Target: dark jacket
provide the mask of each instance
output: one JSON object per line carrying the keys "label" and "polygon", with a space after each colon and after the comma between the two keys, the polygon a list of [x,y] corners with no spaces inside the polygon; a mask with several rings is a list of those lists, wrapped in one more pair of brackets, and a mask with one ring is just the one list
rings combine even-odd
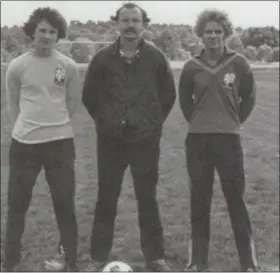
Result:
{"label": "dark jacket", "polygon": [[83,88],[82,101],[91,116],[95,121],[97,133],[114,137],[120,137],[127,136],[135,140],[161,134],[163,124],[174,104],[176,96],[175,86],[172,72],[168,62],[162,52],[154,46],[143,40],[140,41],[139,48],[139,54],[131,64],[127,63],[120,54],[119,47],[119,38],[116,42],[97,53],[89,65]]}
{"label": "dark jacket", "polygon": [[255,83],[252,71],[249,64],[243,56],[226,48],[225,53],[220,62],[216,67],[212,68],[204,62],[203,50],[200,55],[193,58],[185,64],[180,78],[179,87],[179,99],[181,108],[184,115],[189,124],[189,133],[239,133],[240,125],[245,122],[251,113],[255,105],[256,97]]}

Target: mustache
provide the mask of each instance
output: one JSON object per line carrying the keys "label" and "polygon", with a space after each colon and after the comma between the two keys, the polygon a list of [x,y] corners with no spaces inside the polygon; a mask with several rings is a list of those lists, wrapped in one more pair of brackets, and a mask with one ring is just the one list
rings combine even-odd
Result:
{"label": "mustache", "polygon": [[136,33],[135,29],[132,27],[128,28],[125,30],[125,33],[131,32]]}

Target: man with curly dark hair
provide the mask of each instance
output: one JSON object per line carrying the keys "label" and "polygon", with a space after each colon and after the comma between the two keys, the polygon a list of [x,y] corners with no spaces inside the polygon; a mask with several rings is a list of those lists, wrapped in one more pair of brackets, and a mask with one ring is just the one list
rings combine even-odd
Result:
{"label": "man with curly dark hair", "polygon": [[195,28],[196,35],[201,38],[205,47],[200,53],[185,64],[181,76],[179,84],[179,98],[182,111],[189,125],[185,144],[186,150],[187,167],[190,179],[191,199],[191,220],[192,234],[190,260],[186,271],[200,271],[207,270],[208,264],[208,250],[210,235],[210,215],[214,176],[214,170],[216,169],[220,178],[223,192],[227,203],[232,226],[234,233],[242,271],[254,271],[258,269],[256,260],[250,220],[244,199],[245,180],[243,158],[243,154],[240,137],[240,128],[250,115],[254,107],[256,99],[255,83],[252,71],[246,59],[241,55],[228,49],[225,45],[227,39],[234,31],[226,13],[216,10],[206,10],[199,15]]}
{"label": "man with curly dark hair", "polygon": [[73,130],[70,122],[74,113],[80,87],[79,73],[75,62],[54,49],[54,47],[58,40],[65,37],[67,24],[65,20],[58,11],[48,8],[37,8],[23,26],[24,33],[33,39],[33,49],[18,57],[9,64],[6,76],[7,105],[11,118],[13,127],[9,161],[10,166],[8,184],[8,204],[7,231],[5,248],[4,271],[14,271],[20,262],[21,256],[21,241],[25,224],[25,217],[29,207],[32,196],[32,191],[39,174],[43,166],[48,185],[49,185],[61,241],[61,248],[65,253],[65,261],[62,265],[66,271],[77,271],[76,261],[77,243],[77,225],[75,211],[75,175],[74,171],[75,151]]}
{"label": "man with curly dark hair", "polygon": [[163,124],[170,112],[175,101],[176,94],[173,76],[170,66],[162,52],[141,37],[143,31],[149,21],[146,12],[134,3],[125,3],[111,19],[115,21],[121,36],[113,44],[97,53],[91,62],[88,69],[83,90],[82,100],[90,115],[95,122],[97,134],[98,172],[98,199],[96,204],[91,243],[91,253],[92,263],[89,267],[88,271],[99,271],[106,262],[112,246],[115,216],[117,212],[117,204],[120,193],[125,171],[129,165],[132,174],[138,207],[141,245],[149,270],[156,271],[170,271],[168,264],[165,260],[163,234],[156,197],[156,190],[158,182],[158,167],[160,151],[160,142]]}

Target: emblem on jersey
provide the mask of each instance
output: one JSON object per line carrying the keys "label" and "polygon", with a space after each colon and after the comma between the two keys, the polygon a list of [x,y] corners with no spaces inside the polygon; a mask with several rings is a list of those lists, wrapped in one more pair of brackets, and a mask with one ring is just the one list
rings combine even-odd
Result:
{"label": "emblem on jersey", "polygon": [[233,84],[235,80],[235,74],[233,73],[226,73],[224,77],[224,86],[231,88],[233,87]]}
{"label": "emblem on jersey", "polygon": [[58,85],[64,85],[65,82],[66,72],[63,68],[59,67],[57,69],[56,67],[54,78],[54,82]]}

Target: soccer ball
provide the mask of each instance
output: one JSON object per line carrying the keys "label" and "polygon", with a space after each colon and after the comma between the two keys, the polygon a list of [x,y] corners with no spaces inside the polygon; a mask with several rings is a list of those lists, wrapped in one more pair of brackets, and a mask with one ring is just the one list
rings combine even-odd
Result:
{"label": "soccer ball", "polygon": [[102,272],[133,272],[133,269],[127,264],[123,262],[119,261],[113,261],[108,264],[103,268]]}

